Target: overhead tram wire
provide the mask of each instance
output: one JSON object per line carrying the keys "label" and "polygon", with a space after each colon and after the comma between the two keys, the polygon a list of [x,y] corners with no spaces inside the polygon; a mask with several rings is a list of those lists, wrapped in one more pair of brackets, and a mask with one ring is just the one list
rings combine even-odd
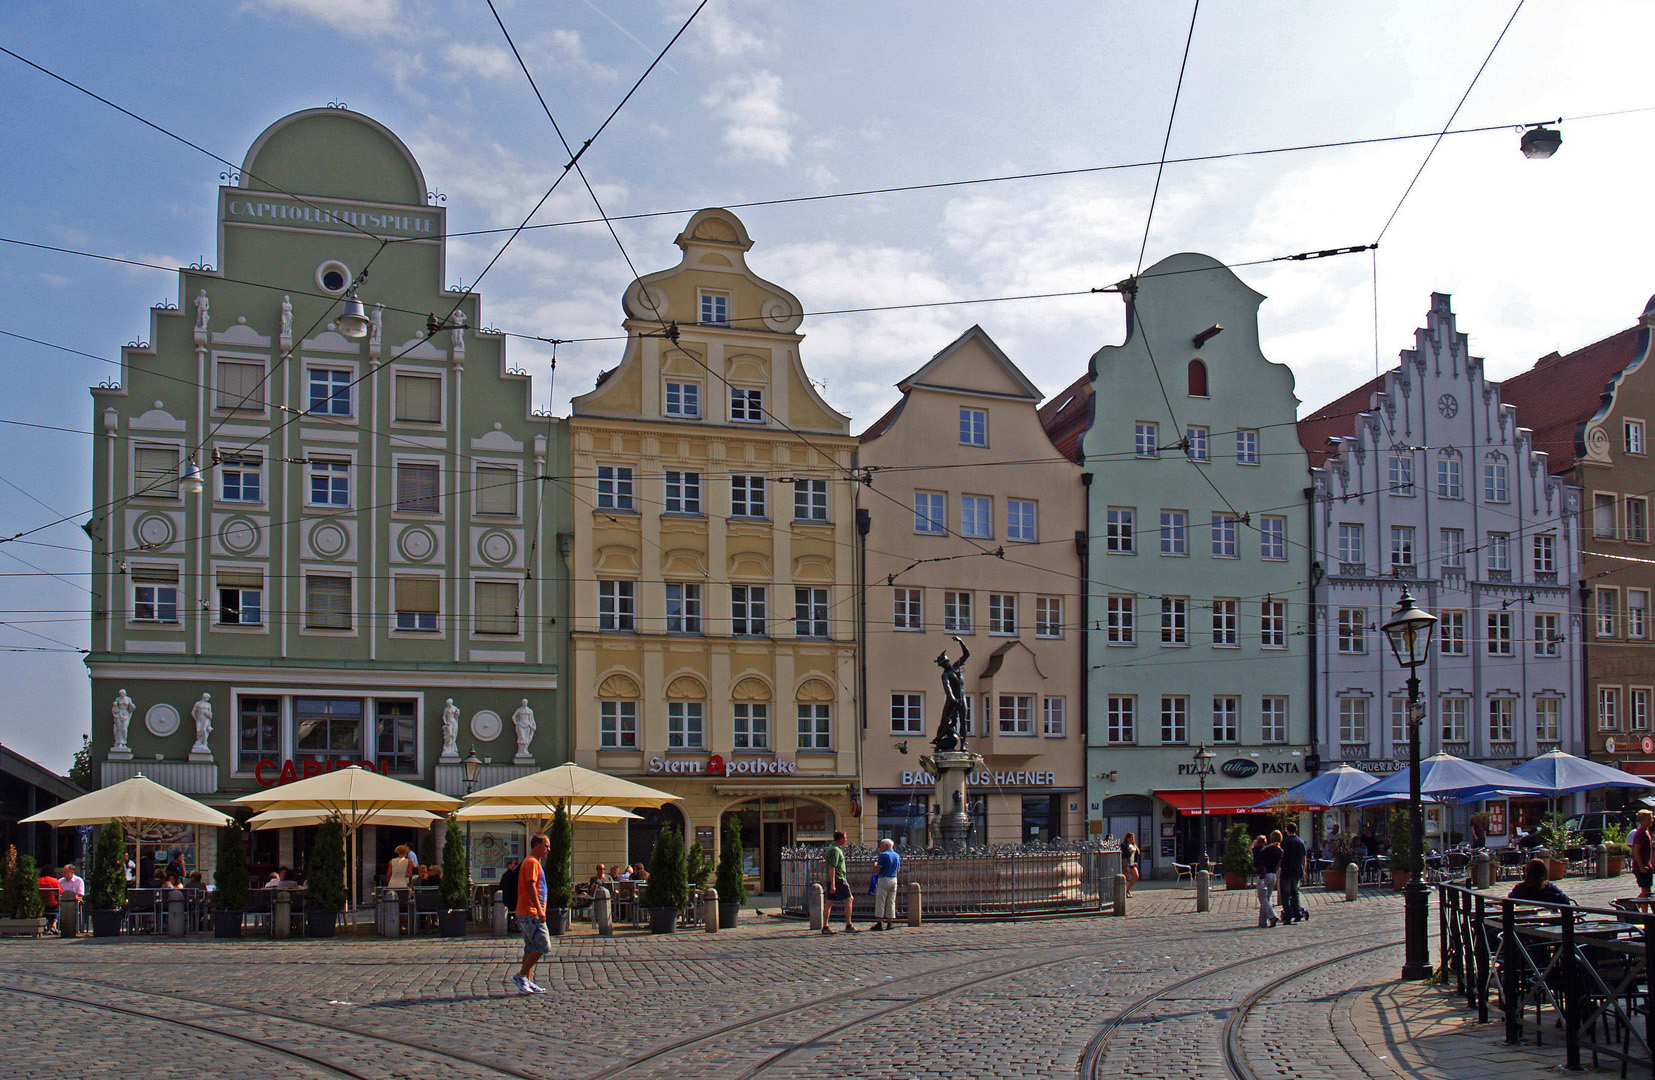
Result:
{"label": "overhead tram wire", "polygon": [[1180,98],[1199,8],[1199,0],[1194,0],[1186,39],[1160,156],[1156,169],[1156,174],[1135,273],[1141,273],[1160,185],[1165,166],[1173,127]]}

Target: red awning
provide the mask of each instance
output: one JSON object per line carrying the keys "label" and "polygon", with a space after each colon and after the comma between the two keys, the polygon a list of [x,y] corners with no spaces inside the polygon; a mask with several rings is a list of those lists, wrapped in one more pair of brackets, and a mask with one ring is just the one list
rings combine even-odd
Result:
{"label": "red awning", "polygon": [[[1251,807],[1280,790],[1273,788],[1208,788],[1205,794],[1205,808],[1208,815],[1231,815],[1257,812],[1263,814],[1269,810],[1252,811]],[[1154,790],[1155,796],[1171,804],[1183,814],[1201,816],[1202,797],[1199,789]]]}
{"label": "red awning", "polygon": [[1618,764],[1621,770],[1633,775],[1655,778],[1655,761],[1645,761],[1623,760]]}

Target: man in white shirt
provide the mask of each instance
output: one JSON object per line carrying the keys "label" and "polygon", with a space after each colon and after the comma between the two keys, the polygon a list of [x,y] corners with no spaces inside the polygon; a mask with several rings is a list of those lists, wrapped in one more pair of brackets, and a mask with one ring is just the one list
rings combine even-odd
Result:
{"label": "man in white shirt", "polygon": [[75,864],[64,864],[59,880],[61,895],[65,897],[72,895],[79,899],[84,898],[86,886],[84,879],[77,876]]}

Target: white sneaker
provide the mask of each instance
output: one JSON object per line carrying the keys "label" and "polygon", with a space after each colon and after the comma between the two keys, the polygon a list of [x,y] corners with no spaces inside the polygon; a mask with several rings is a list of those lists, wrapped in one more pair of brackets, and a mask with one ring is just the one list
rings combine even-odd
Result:
{"label": "white sneaker", "polygon": [[545,988],[536,983],[531,980],[525,980],[530,992],[537,994],[543,994],[547,992]]}
{"label": "white sneaker", "polygon": [[515,986],[520,994],[532,994],[536,991],[530,988],[532,984],[520,973],[513,973],[509,979],[510,983]]}

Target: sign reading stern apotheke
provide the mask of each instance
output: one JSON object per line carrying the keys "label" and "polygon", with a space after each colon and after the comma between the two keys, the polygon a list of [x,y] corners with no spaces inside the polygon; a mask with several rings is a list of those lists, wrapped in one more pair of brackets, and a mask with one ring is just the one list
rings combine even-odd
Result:
{"label": "sign reading stern apotheke", "polygon": [[378,204],[356,204],[316,200],[299,201],[271,193],[226,188],[222,197],[222,219],[227,222],[304,228],[356,233],[364,231],[383,236],[416,237],[436,237],[440,235],[440,212],[408,207],[389,207]]}

